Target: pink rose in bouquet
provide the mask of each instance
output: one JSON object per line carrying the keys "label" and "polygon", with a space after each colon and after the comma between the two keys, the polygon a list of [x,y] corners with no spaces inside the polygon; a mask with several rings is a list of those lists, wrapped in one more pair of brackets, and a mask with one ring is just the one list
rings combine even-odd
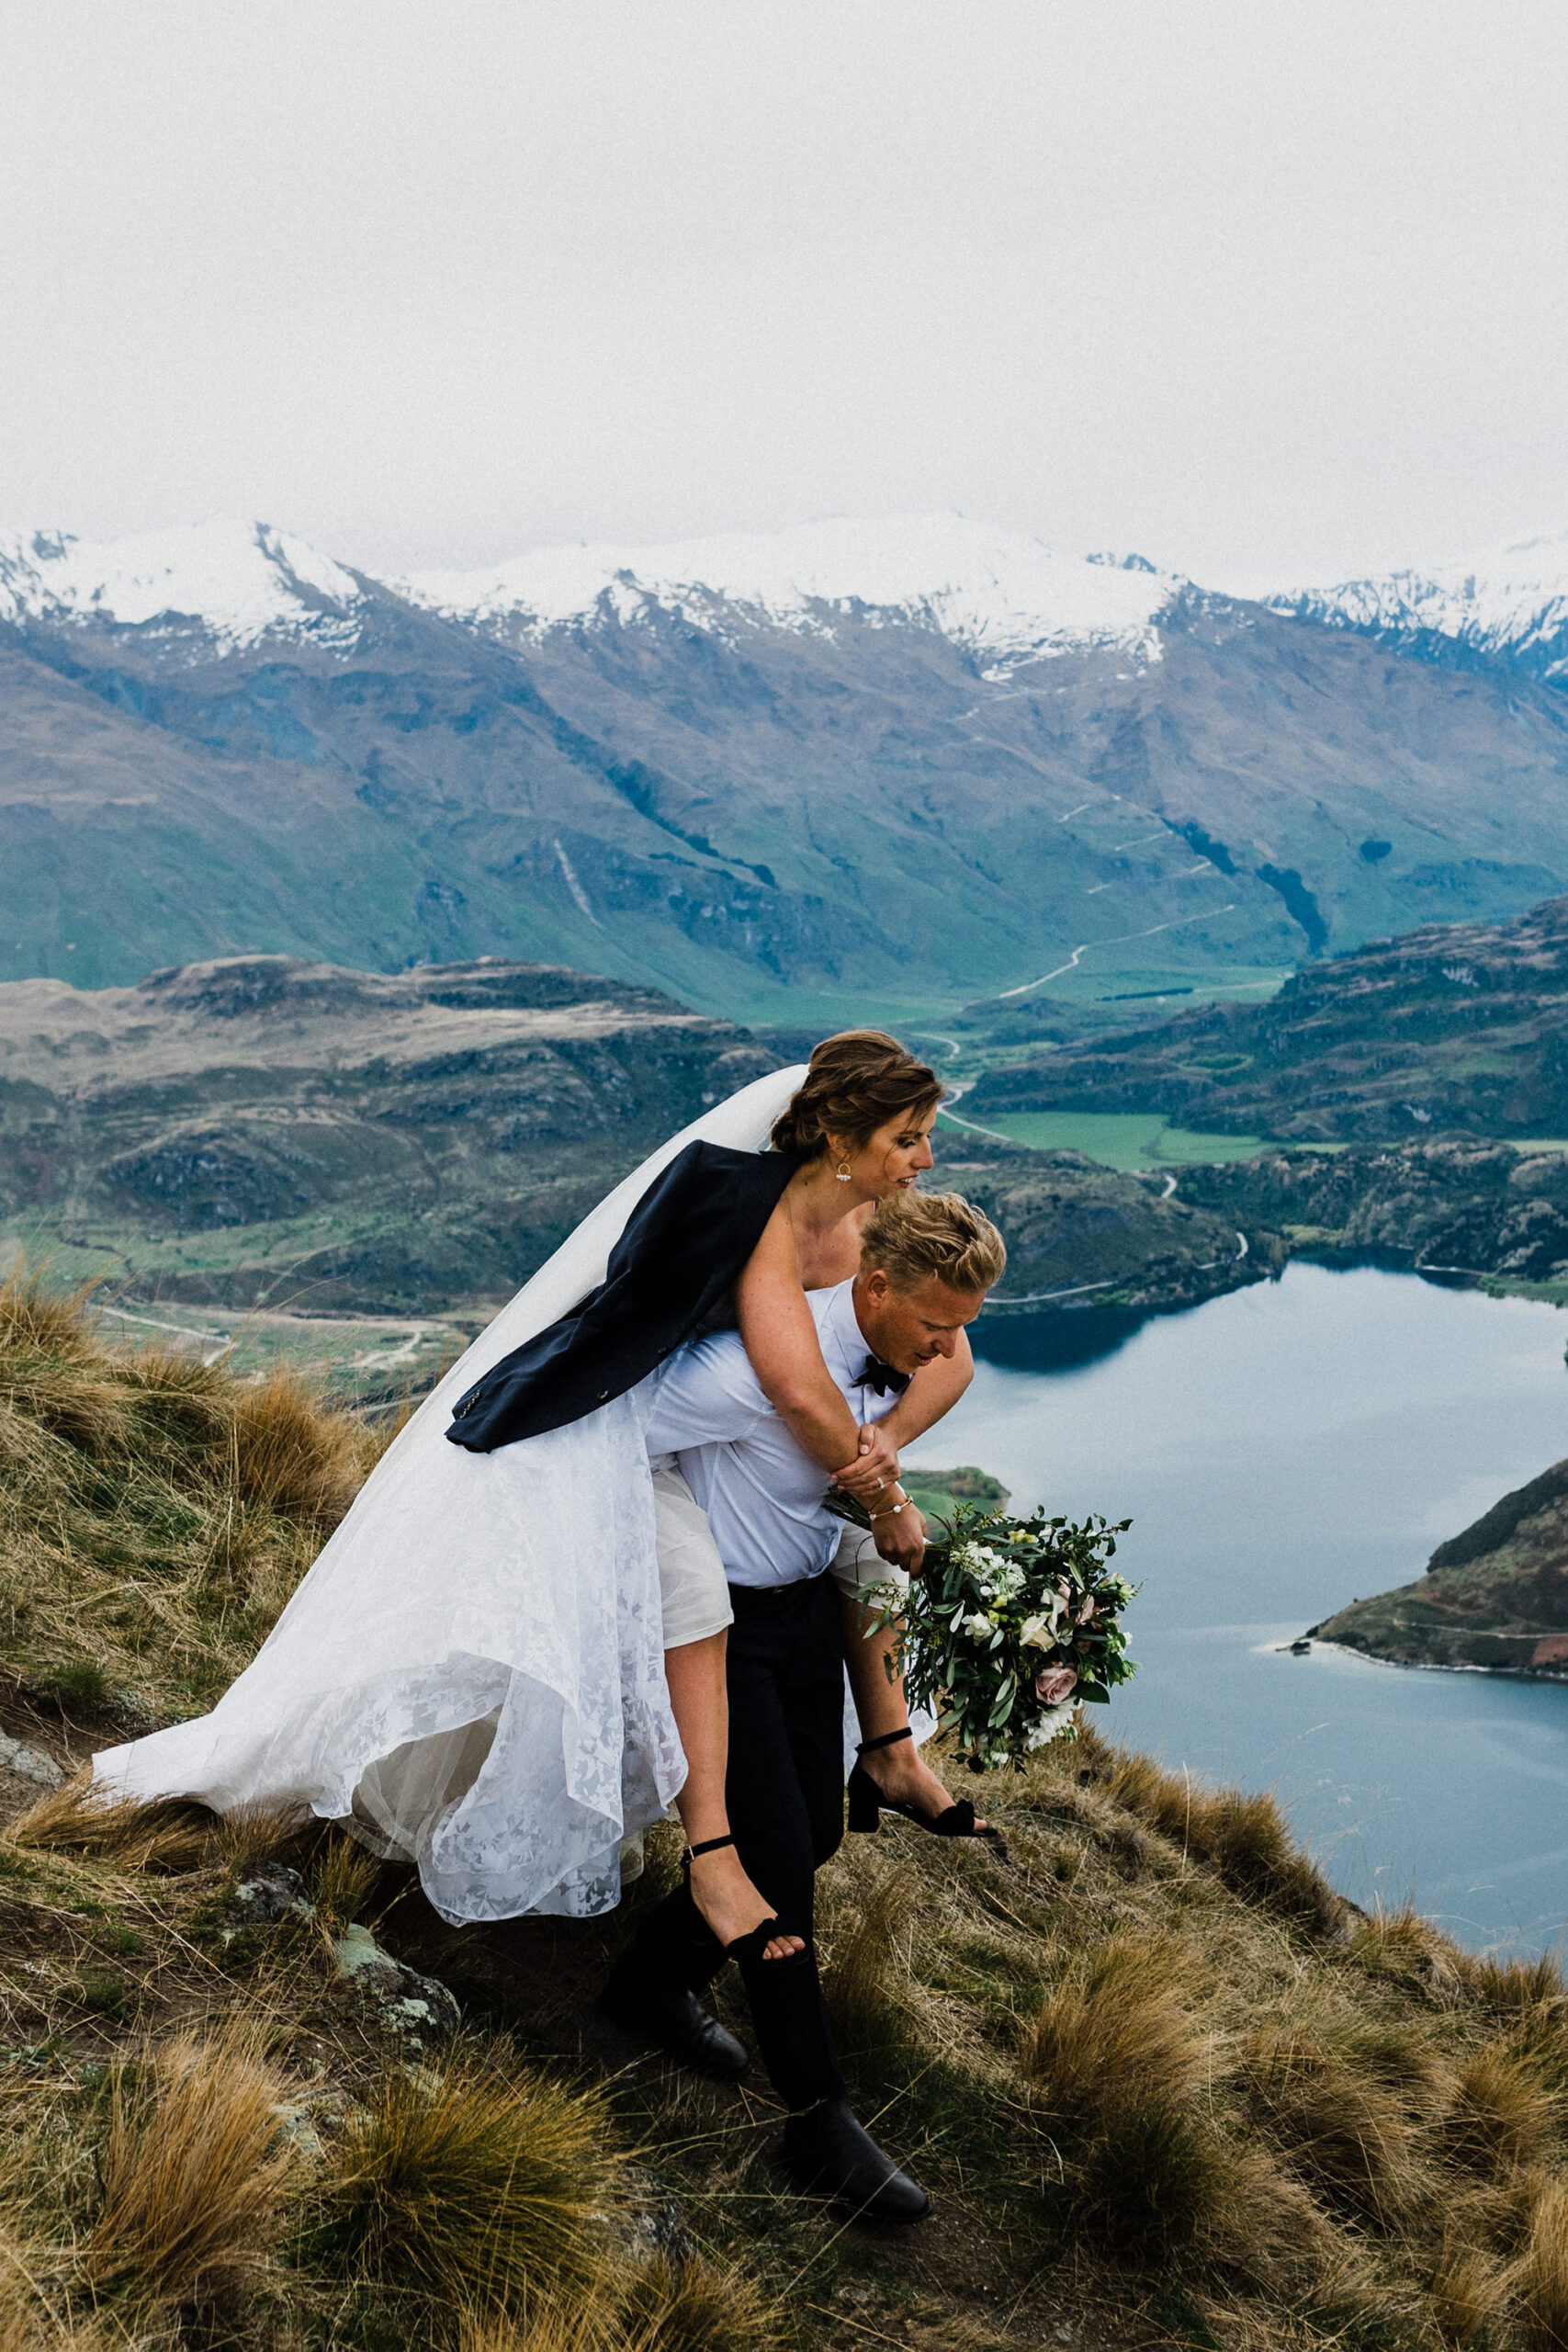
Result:
{"label": "pink rose in bouquet", "polygon": [[1060,1666],[1043,1668],[1034,1680],[1034,1694],[1043,1704],[1054,1707],[1064,1702],[1075,1688],[1078,1679],[1077,1672],[1069,1668]]}

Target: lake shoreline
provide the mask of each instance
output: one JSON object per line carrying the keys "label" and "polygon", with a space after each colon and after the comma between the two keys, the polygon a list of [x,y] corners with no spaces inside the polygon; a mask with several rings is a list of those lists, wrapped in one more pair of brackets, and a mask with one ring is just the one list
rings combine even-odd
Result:
{"label": "lake shoreline", "polygon": [[[1398,1671],[1478,1676],[1495,1680],[1509,1680],[1536,1684],[1555,1684],[1568,1689],[1568,1666],[1538,1668],[1489,1666],[1472,1662],[1396,1658],[1319,1635],[1311,1628],[1296,1638],[1312,1642],[1314,1650],[1322,1649],[1376,1667],[1385,1667]],[[1292,1644],[1268,1645],[1275,1655],[1294,1655]]]}

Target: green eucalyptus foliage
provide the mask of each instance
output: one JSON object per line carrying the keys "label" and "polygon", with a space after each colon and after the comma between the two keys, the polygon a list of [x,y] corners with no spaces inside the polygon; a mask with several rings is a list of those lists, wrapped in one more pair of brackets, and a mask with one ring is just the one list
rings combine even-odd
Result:
{"label": "green eucalyptus foliage", "polygon": [[[971,1770],[978,1772],[1021,1762],[1053,1738],[1076,1736],[1077,1704],[1108,1702],[1111,1690],[1134,1673],[1119,1620],[1136,1589],[1110,1567],[1118,1536],[1131,1525],[1092,1514],[1080,1525],[1038,1510],[1025,1517],[959,1504],[907,1591],[891,1582],[874,1589],[867,1604],[867,1629],[894,1627],[897,1636],[889,1669],[904,1674],[910,1706],[931,1709]],[[863,1526],[870,1521],[847,1498],[834,1498],[833,1509]],[[1069,1692],[1053,1691],[1050,1677],[1064,1668],[1077,1678]]]}

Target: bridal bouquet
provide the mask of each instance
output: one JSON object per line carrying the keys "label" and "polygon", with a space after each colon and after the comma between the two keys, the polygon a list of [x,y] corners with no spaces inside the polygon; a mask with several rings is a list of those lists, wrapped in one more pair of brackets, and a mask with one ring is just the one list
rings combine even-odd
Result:
{"label": "bridal bouquet", "polygon": [[[905,1590],[891,1582],[871,1589],[868,1627],[898,1626],[894,1662],[905,1677],[910,1707],[925,1706],[937,1715],[941,1731],[954,1733],[958,1754],[977,1772],[1020,1762],[1053,1739],[1076,1736],[1076,1709],[1080,1701],[1101,1702],[1136,1670],[1125,1653],[1120,1617],[1136,1589],[1108,1567],[1119,1535],[1130,1525],[1092,1515],[1080,1526],[1038,1510],[1021,1519],[959,1504],[951,1522],[928,1544],[920,1575]],[[859,1525],[870,1524],[862,1508],[838,1494],[831,1507]]]}

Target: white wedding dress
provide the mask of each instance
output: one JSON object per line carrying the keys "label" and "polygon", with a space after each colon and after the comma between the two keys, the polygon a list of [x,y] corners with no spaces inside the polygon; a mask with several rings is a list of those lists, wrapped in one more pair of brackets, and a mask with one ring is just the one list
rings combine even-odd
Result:
{"label": "white wedding dress", "polygon": [[799,1066],[760,1079],[672,1138],[611,1193],[467,1351],[399,1435],[294,1595],[258,1656],[210,1713],[98,1755],[96,1783],[117,1797],[196,1797],[221,1813],[259,1804],[343,1822],[376,1850],[415,1862],[430,1902],[452,1924],[540,1912],[589,1916],[613,1908],[620,1894],[621,1849],[664,1815],[686,1771],[665,1685],[653,1496],[637,1389],[572,1425],[477,1455],[446,1438],[454,1402],[497,1362],[570,1310],[604,1279],[610,1251],[655,1175],[695,1139],[759,1151],[807,1070]]}

